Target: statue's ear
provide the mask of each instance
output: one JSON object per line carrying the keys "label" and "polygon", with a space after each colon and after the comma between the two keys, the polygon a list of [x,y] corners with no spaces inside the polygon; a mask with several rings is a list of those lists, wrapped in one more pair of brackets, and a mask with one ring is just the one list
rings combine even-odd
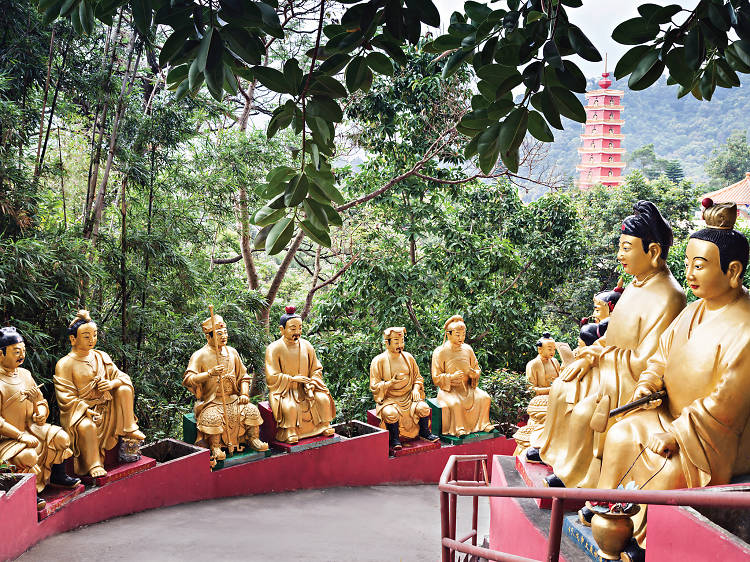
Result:
{"label": "statue's ear", "polygon": [[742,285],[742,281],[744,272],[742,264],[737,259],[729,263],[726,275],[728,276],[731,287],[735,289]]}
{"label": "statue's ear", "polygon": [[76,337],[74,335],[70,334],[69,336],[69,340],[72,346],[73,345],[75,344]]}
{"label": "statue's ear", "polygon": [[662,250],[660,244],[653,242],[649,244],[647,252],[650,261],[653,267],[657,267],[659,264],[659,260],[662,256]]}

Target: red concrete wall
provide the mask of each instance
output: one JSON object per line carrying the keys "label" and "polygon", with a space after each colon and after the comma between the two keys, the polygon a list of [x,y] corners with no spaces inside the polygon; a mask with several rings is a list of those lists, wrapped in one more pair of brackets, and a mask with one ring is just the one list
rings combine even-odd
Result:
{"label": "red concrete wall", "polygon": [[115,517],[146,510],[200,500],[303,489],[400,483],[437,483],[449,456],[453,454],[478,454],[501,455],[512,454],[516,442],[503,437],[443,448],[409,456],[388,458],[388,432],[381,431],[298,453],[277,455],[258,461],[211,472],[209,466],[209,454],[206,450],[164,463],[146,471],[98,488],[90,489],[41,522],[37,522],[34,480],[28,477],[12,494],[0,497],[0,520],[4,534],[0,541],[0,560],[12,559],[45,537]]}

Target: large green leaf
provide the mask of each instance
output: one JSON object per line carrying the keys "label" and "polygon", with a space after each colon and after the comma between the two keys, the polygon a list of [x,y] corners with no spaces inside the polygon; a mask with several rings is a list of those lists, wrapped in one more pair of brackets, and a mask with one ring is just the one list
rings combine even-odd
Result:
{"label": "large green leaf", "polygon": [[182,49],[189,35],[188,30],[182,29],[173,32],[167,39],[163,45],[159,54],[159,65],[164,68]]}
{"label": "large green leaf", "polygon": [[549,40],[543,47],[543,55],[546,62],[551,66],[557,69],[563,70],[564,66],[557,46],[553,40]]}
{"label": "large green leaf", "polygon": [[265,248],[267,237],[271,230],[273,226],[272,224],[261,229],[256,235],[253,242],[254,249],[259,250],[264,250]]}
{"label": "large green leaf", "polygon": [[300,226],[305,234],[309,237],[316,243],[321,246],[331,248],[331,242],[330,235],[326,231],[318,229],[307,219],[300,222]]}
{"label": "large green leaf", "polygon": [[256,38],[247,31],[243,29],[231,26],[226,26],[221,31],[222,38],[225,40],[230,51],[236,56],[251,66],[259,64],[263,53],[256,40]]}
{"label": "large green leaf", "polygon": [[586,113],[579,99],[567,89],[553,86],[547,89],[551,94],[554,105],[559,113],[573,120],[584,124],[586,120]]}
{"label": "large green leaf", "polygon": [[391,76],[394,71],[393,64],[389,58],[381,52],[373,51],[366,56],[367,65],[374,71],[384,75]]}
{"label": "large green leaf", "polygon": [[659,32],[659,25],[648,21],[641,17],[636,17],[625,21],[616,26],[612,34],[612,38],[619,43],[629,45],[636,45],[644,43],[655,38]]}
{"label": "large green leaf", "polygon": [[586,92],[587,83],[586,79],[582,72],[572,61],[564,60],[564,71],[555,70],[555,75],[561,84],[572,91],[582,93]]}
{"label": "large green leaf", "polygon": [[687,64],[685,58],[685,49],[682,47],[678,47],[673,49],[664,57],[664,61],[669,71],[670,76],[678,83],[683,86],[687,87],[692,84],[694,77],[694,73]]}
{"label": "large green leaf", "polygon": [[221,101],[223,92],[223,87],[225,76],[223,57],[224,50],[223,43],[219,34],[215,32],[212,36],[206,60],[204,73],[206,84],[210,93],[217,101]]}
{"label": "large green leaf", "polygon": [[269,255],[273,255],[277,254],[283,250],[292,238],[294,231],[294,223],[292,219],[288,218],[283,218],[272,227],[269,232],[265,241],[265,249]]}
{"label": "large green leaf", "polygon": [[288,207],[296,207],[304,200],[308,192],[308,179],[306,175],[298,172],[289,182],[284,194],[284,204]]}
{"label": "large green leaf", "polygon": [[283,75],[287,85],[292,94],[297,95],[301,94],[303,81],[303,74],[298,62],[296,58],[291,58],[286,60],[283,66]]}
{"label": "large green leaf", "polygon": [[352,94],[359,89],[365,91],[369,89],[368,80],[370,85],[373,77],[371,71],[367,65],[365,58],[362,56],[357,56],[350,61],[346,69],[345,76],[346,87]]}
{"label": "large green leaf", "polygon": [[307,111],[311,117],[320,117],[327,121],[336,122],[340,122],[343,118],[343,114],[341,109],[337,102],[328,97],[322,96],[314,96],[307,104]]}
{"label": "large green leaf", "polygon": [[286,209],[273,209],[267,206],[263,206],[254,216],[253,223],[261,227],[273,224],[286,215]]}
{"label": "large green leaf", "polygon": [[463,63],[469,60],[473,55],[473,50],[467,50],[459,49],[450,55],[442,71],[442,77],[447,78],[457,72]]}
{"label": "large green leaf", "polygon": [[689,68],[694,71],[699,69],[705,57],[705,45],[702,31],[699,26],[694,26],[687,35],[685,41],[685,56],[686,62]]}
{"label": "large green leaf", "polygon": [[501,124],[499,133],[498,144],[501,152],[507,151],[520,145],[526,133],[528,120],[528,110],[524,107],[519,107],[512,111]]}
{"label": "large green leaf", "polygon": [[320,203],[308,197],[303,202],[303,208],[307,218],[316,229],[327,231],[329,229],[327,216],[324,209]]}
{"label": "large green leaf", "polygon": [[646,88],[655,82],[660,77],[666,65],[659,58],[659,50],[655,49],[646,53],[629,77],[628,84],[629,88],[633,90],[641,90]]}
{"label": "large green leaf", "polygon": [[480,168],[485,174],[489,174],[494,168],[498,159],[500,151],[500,137],[501,123],[495,123],[480,134],[477,143],[477,150],[479,154]]}
{"label": "large green leaf", "polygon": [[414,10],[419,15],[419,19],[427,25],[433,27],[440,27],[440,13],[432,1],[433,0],[407,0],[406,3],[408,7]]}
{"label": "large green leaf", "polygon": [[253,71],[254,75],[262,85],[271,90],[280,93],[291,93],[290,89],[282,72],[272,68],[263,66],[254,66]]}
{"label": "large green leaf", "polygon": [[577,26],[569,25],[568,28],[568,38],[573,48],[577,54],[586,60],[594,62],[602,61],[601,55],[596,48]]}
{"label": "large green leaf", "polygon": [[[139,33],[144,37],[148,37],[152,21],[152,9],[150,0],[131,0],[130,4],[134,22]],[[93,12],[91,15],[93,21]]]}
{"label": "large green leaf", "polygon": [[529,133],[542,142],[554,142],[554,137],[544,118],[543,118],[541,114],[535,111],[530,111],[528,118],[528,129]]}
{"label": "large green leaf", "polygon": [[340,98],[348,96],[348,93],[345,87],[336,79],[330,76],[317,76],[311,83],[308,89],[308,94],[313,95],[321,95],[333,98]]}
{"label": "large green leaf", "polygon": [[347,65],[351,57],[348,54],[338,53],[330,56],[322,63],[318,69],[318,72],[322,74],[335,75]]}
{"label": "large green leaf", "polygon": [[628,50],[619,60],[616,65],[614,72],[614,76],[616,79],[620,79],[633,72],[633,71],[642,59],[642,57],[652,48],[647,45],[638,45]]}

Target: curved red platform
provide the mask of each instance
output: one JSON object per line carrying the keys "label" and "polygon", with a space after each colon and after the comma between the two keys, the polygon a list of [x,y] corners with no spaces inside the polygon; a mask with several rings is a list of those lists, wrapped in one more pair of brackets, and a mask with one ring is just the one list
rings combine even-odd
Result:
{"label": "curved red platform", "polygon": [[[363,486],[398,483],[409,484],[437,483],[448,457],[453,454],[471,454],[508,455],[515,449],[515,441],[503,437],[432,450],[413,455],[388,458],[388,432],[380,430],[373,433],[350,438],[323,447],[290,454],[279,454],[265,459],[212,472],[209,466],[209,451],[195,448],[185,456],[157,463],[155,467],[101,487],[88,489],[42,521],[37,521],[34,478],[28,475],[7,494],[0,495],[0,519],[3,529],[3,537],[0,541],[0,560],[13,559],[46,537],[82,526],[141,511],[189,502],[226,497],[339,486]],[[173,441],[184,448],[192,446]]]}

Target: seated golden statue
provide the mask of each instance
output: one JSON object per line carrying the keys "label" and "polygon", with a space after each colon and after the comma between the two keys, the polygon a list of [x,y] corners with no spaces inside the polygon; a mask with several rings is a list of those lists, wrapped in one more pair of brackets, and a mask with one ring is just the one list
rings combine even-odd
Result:
{"label": "seated golden statue", "polygon": [[520,455],[528,448],[532,439],[537,438],[543,429],[548,405],[548,396],[552,382],[558,377],[560,370],[560,365],[555,357],[556,343],[549,332],[544,332],[542,336],[536,343],[538,355],[526,364],[526,376],[529,384],[536,395],[530,402],[527,408],[529,419],[527,424],[519,428],[513,436],[517,443],[514,455]]}
{"label": "seated golden statue", "polygon": [[601,465],[601,448],[609,425],[606,416],[610,409],[623,405],[631,397],[636,382],[648,359],[656,350],[660,336],[685,306],[685,295],[669,271],[665,260],[673,240],[671,228],[652,202],[640,201],[634,205],[635,213],[623,221],[617,258],[626,272],[635,278],[625,289],[610,316],[606,334],[593,345],[582,349],[575,360],[567,366],[551,387],[547,416],[543,432],[526,452],[528,460],[541,460],[552,467],[555,472],[546,478],[549,486],[592,487],[597,482]]}
{"label": "seated golden statue", "polygon": [[225,447],[231,454],[236,449],[241,451],[245,442],[258,451],[268,450],[268,444],[260,440],[259,433],[262,420],[258,408],[250,402],[249,393],[250,377],[235,348],[227,345],[228,333],[226,324],[220,315],[211,316],[200,325],[206,337],[206,345],[191,355],[182,383],[196,398],[194,411],[197,427],[197,443],[207,443],[213,461],[220,461],[226,459]]}
{"label": "seated golden statue", "polygon": [[444,323],[444,343],[435,349],[432,356],[432,381],[439,388],[437,397],[438,403],[442,409],[442,433],[460,437],[477,431],[492,431],[495,426],[489,421],[490,396],[478,386],[480,371],[479,365],[472,348],[464,342],[466,335],[466,326],[461,316],[455,314]]}
{"label": "seated golden statue", "polygon": [[98,335],[97,327],[86,310],[80,310],[68,328],[72,351],[56,363],[54,382],[60,413],[61,425],[69,434],[74,457],[74,469],[76,474],[89,475],[93,478],[107,475],[103,464],[105,452],[117,445],[120,438],[138,443],[146,437],[139,430],[133,409],[134,399],[134,389],[130,377],[118,369],[107,353],[95,349]]}
{"label": "seated golden statue", "polygon": [[376,403],[376,413],[381,419],[381,426],[389,430],[389,445],[391,449],[402,449],[399,437],[412,438],[418,436],[430,442],[438,441],[439,437],[431,433],[429,423],[431,412],[429,405],[425,402],[424,383],[417,364],[412,355],[404,350],[406,328],[402,327],[391,327],[382,332],[387,350],[373,359],[370,366],[370,388]]}
{"label": "seated golden statue", "polygon": [[[602,468],[597,488],[614,488],[632,481],[640,488],[657,490],[727,484],[733,476],[750,472],[750,301],[750,297],[742,282],[748,263],[748,242],[744,235],[733,229],[737,216],[736,204],[711,205],[704,201],[706,228],[691,235],[686,250],[685,264],[687,282],[698,300],[690,304],[661,336],[658,349],[640,376],[631,400],[635,400],[665,388],[668,398],[651,402],[616,422],[608,432],[604,446]],[[641,546],[645,546],[644,508],[636,518],[636,537]]]}
{"label": "seated golden statue", "polygon": [[288,306],[280,319],[280,329],[281,337],[267,347],[265,357],[265,369],[271,410],[277,425],[276,440],[292,444],[302,439],[319,435],[330,436],[335,432],[330,423],[335,417],[335,403],[322,378],[322,367],[311,344],[301,337],[302,319],[295,312],[295,307]]}
{"label": "seated golden statue", "polygon": [[[63,461],[72,455],[69,436],[62,428],[46,423],[49,412],[49,407],[29,371],[21,367],[26,355],[24,340],[14,327],[2,327],[0,331],[0,462],[4,461],[16,466],[19,472],[35,474],[37,492],[41,492],[48,483],[64,487],[74,487],[80,483],[79,479],[69,477],[65,472]],[[39,510],[44,507],[45,501],[38,497],[37,503]]]}

